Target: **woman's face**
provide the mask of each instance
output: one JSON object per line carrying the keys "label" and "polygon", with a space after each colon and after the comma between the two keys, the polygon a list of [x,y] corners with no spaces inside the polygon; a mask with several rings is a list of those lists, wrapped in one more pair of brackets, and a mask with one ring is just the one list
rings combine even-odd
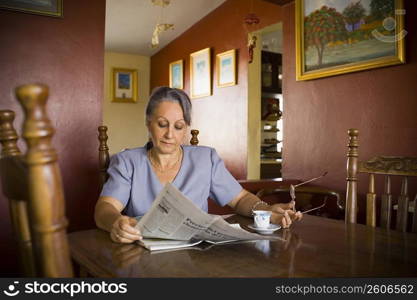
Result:
{"label": "woman's face", "polygon": [[168,154],[175,153],[183,142],[185,137],[187,126],[185,122],[183,112],[181,107],[178,102],[164,101],[159,104],[154,111],[147,125],[154,146],[157,151],[164,154]]}

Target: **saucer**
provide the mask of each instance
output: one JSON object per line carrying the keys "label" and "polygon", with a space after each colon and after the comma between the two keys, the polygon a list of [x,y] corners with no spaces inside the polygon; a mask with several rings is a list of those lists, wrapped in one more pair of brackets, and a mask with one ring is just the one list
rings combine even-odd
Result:
{"label": "saucer", "polygon": [[251,224],[247,226],[249,227],[249,228],[256,231],[257,232],[261,234],[271,234],[275,231],[281,228],[281,226],[273,224],[270,224],[269,227],[265,228],[259,228],[254,225],[255,224]]}

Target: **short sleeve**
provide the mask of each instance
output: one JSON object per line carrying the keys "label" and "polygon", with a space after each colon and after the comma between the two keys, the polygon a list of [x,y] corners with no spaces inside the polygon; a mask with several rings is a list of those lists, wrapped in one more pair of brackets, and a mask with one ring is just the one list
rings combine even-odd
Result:
{"label": "short sleeve", "polygon": [[115,198],[120,201],[125,208],[129,200],[131,191],[131,178],[132,170],[128,168],[126,163],[121,154],[119,153],[112,156],[107,172],[109,177],[104,185],[100,196],[107,196]]}
{"label": "short sleeve", "polygon": [[242,191],[242,187],[226,168],[224,162],[218,155],[215,149],[211,149],[211,159],[212,163],[211,178],[210,194],[210,198],[214,199],[219,205],[223,206],[227,204],[231,201]]}

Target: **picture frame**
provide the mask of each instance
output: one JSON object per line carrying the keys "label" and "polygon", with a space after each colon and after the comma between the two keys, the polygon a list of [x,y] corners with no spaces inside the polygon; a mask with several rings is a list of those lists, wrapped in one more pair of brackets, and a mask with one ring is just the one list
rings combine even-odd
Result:
{"label": "picture frame", "polygon": [[178,60],[169,64],[169,87],[173,88],[182,89],[183,89],[183,60]]}
{"label": "picture frame", "polygon": [[112,68],[112,85],[111,83],[112,91],[112,102],[120,102],[124,103],[135,102],[137,101],[138,89],[138,85],[137,70],[133,69],[117,68]]}
{"label": "picture frame", "polygon": [[[390,0],[383,2],[375,0],[360,1],[342,0],[338,1],[318,0],[296,0],[296,81],[308,80],[359,71],[405,63],[405,37],[407,33],[404,28],[404,16],[405,12],[403,0]],[[325,21],[323,27],[323,16]]]}
{"label": "picture frame", "polygon": [[190,54],[190,95],[191,99],[205,97],[211,95],[211,54],[210,48],[207,48],[194,52]]}
{"label": "picture frame", "polygon": [[219,87],[224,87],[236,85],[236,51],[237,50],[233,49],[228,51],[223,52],[216,55],[216,63],[217,85]]}
{"label": "picture frame", "polygon": [[9,10],[21,12],[33,14],[46,16],[62,18],[63,16],[63,0],[0,0],[0,9],[4,9]]}

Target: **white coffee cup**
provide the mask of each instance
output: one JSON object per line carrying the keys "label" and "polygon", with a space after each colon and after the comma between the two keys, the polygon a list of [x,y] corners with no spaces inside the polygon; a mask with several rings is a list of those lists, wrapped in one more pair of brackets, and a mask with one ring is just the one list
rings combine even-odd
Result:
{"label": "white coffee cup", "polygon": [[268,228],[270,224],[270,218],[272,213],[271,211],[261,210],[255,210],[254,212],[253,210],[255,228],[256,227],[259,228]]}

